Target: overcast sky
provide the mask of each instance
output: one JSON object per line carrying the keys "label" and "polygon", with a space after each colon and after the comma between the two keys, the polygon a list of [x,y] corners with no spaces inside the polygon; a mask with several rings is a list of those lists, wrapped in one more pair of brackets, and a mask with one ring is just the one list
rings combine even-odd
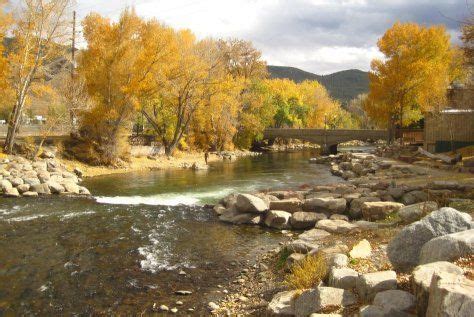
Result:
{"label": "overcast sky", "polygon": [[209,36],[221,38],[235,37],[252,41],[261,52],[268,64],[292,66],[320,74],[325,74],[341,70],[353,68],[369,70],[371,58],[380,56],[376,46],[377,39],[396,21],[411,21],[427,25],[436,24],[446,24],[454,42],[459,43],[459,22],[467,16],[468,8],[474,9],[474,0],[243,0],[77,0],[77,8],[80,19],[92,10],[113,18],[117,18],[121,10],[128,6],[135,6],[137,13],[145,17],[153,17],[173,27],[190,29],[201,38]]}

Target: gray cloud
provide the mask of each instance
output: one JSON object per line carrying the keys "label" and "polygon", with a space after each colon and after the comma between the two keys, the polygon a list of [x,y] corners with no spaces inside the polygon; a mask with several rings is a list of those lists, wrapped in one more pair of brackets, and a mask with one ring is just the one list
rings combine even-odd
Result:
{"label": "gray cloud", "polygon": [[[414,22],[426,25],[439,24],[445,24],[448,30],[453,36],[453,43],[459,43],[459,21],[464,19],[467,15],[467,5],[465,0],[381,1],[372,0],[364,1],[334,1],[317,4],[313,1],[298,0],[288,1],[283,0],[270,7],[262,13],[256,26],[251,30],[238,35],[244,38],[251,40],[269,57],[269,62],[285,63],[319,73],[325,73],[350,68],[359,68],[367,70],[369,66],[370,58],[365,58],[361,53],[355,62],[347,58],[340,61],[330,61],[332,56],[321,56],[311,59],[311,55],[326,48],[333,48],[342,47],[348,51],[352,49],[367,50],[373,49],[377,41],[390,26],[397,21],[406,22]],[[295,56],[294,52],[306,52],[308,59],[301,61]]]}

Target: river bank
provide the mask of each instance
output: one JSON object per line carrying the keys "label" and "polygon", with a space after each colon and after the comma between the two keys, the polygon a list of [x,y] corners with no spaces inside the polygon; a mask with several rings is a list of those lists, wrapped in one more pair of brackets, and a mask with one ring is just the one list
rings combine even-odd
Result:
{"label": "river bank", "polygon": [[[92,166],[75,160],[61,159],[61,162],[65,164],[68,168],[78,168],[82,170],[84,177],[90,177],[114,174],[118,174],[143,171],[155,170],[178,169],[207,169],[205,158],[205,153],[201,152],[180,152],[170,158],[164,155],[150,156],[131,157],[129,162],[124,162],[123,167]],[[231,161],[241,157],[260,155],[256,152],[246,151],[231,151],[227,152],[209,152],[208,163],[212,163],[226,160]]]}
{"label": "river bank", "polygon": [[[248,224],[279,229],[287,241],[270,252],[260,255],[258,264],[243,271],[238,281],[229,285],[231,292],[220,302],[211,307],[215,314],[234,314],[306,316],[312,313],[331,313],[335,316],[412,316],[413,312],[423,317],[429,305],[429,316],[453,311],[449,316],[460,316],[461,311],[454,312],[449,298],[461,294],[461,302],[467,307],[474,304],[474,252],[472,215],[474,211],[474,179],[472,174],[461,173],[408,164],[400,161],[361,154],[346,154],[336,156],[314,159],[314,163],[327,164],[333,174],[342,178],[338,184],[288,191],[267,191],[246,195],[231,195],[222,200],[214,209],[222,221],[238,224]],[[304,264],[307,259],[321,253],[326,260],[327,271],[319,286],[304,290],[292,289],[284,280],[292,269]],[[433,221],[438,224],[427,236],[424,232]],[[454,283],[459,290],[443,288],[444,283]],[[434,268],[440,275],[435,282],[431,283]],[[311,270],[307,267],[297,273],[311,275]],[[455,277],[443,276],[444,272],[455,273]],[[405,306],[391,305],[403,301]],[[337,258],[343,263],[334,264]]]}

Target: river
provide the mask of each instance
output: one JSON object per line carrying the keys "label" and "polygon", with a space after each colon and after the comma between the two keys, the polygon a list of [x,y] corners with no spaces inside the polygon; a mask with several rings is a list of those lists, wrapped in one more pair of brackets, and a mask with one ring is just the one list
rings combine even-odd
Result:
{"label": "river", "polygon": [[[176,300],[184,301],[179,311],[194,308],[196,313],[205,313],[207,302],[216,298],[217,284],[225,285],[234,279],[240,271],[243,263],[251,263],[258,252],[273,249],[282,237],[278,232],[255,227],[227,225],[219,222],[209,209],[202,208],[203,204],[214,203],[231,192],[246,192],[268,188],[297,188],[302,185],[332,183],[340,180],[330,175],[326,167],[308,163],[311,151],[266,154],[256,157],[243,158],[231,163],[226,162],[212,163],[208,171],[173,170],[131,173],[96,177],[84,180],[84,185],[93,193],[94,199],[59,197],[48,197],[32,199],[0,199],[0,315],[46,315],[139,314],[155,304],[173,307]],[[191,290],[190,296],[178,296],[173,293],[178,290]]]}

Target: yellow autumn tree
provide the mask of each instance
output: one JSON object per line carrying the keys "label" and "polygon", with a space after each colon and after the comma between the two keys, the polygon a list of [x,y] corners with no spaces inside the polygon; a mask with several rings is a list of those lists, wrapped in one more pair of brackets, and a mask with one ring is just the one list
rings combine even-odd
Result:
{"label": "yellow autumn tree", "polygon": [[65,48],[64,44],[70,36],[69,30],[70,26],[68,11],[72,0],[24,0],[17,3],[19,13],[15,15],[14,26],[12,32],[13,38],[8,55],[8,60],[11,73],[10,80],[15,96],[12,109],[8,121],[8,130],[4,147],[6,152],[11,153],[22,122],[22,117],[31,91],[35,85],[41,85],[48,70],[48,65],[54,58],[63,55]]}
{"label": "yellow autumn tree", "polygon": [[128,152],[127,139],[131,125],[131,117],[140,107],[140,98],[156,90],[157,81],[155,75],[162,66],[168,63],[170,55],[167,34],[171,32],[154,20],[146,21],[137,16],[133,9],[127,9],[121,15],[118,21],[114,22],[97,14],[91,14],[83,20],[84,36],[88,45],[81,57],[78,71],[85,81],[86,88],[93,102],[92,108],[84,113],[81,121],[80,134],[84,142],[88,144],[87,150],[81,148],[76,151],[76,155],[86,154],[82,158],[96,164],[114,164],[118,158],[126,158]]}
{"label": "yellow autumn tree", "polygon": [[449,35],[444,26],[433,26],[429,27],[421,26],[415,23],[395,23],[378,42],[379,49],[385,56],[384,60],[374,59],[371,64],[371,70],[369,74],[370,84],[369,102],[367,102],[365,110],[372,119],[380,124],[387,126],[392,130],[395,125],[405,126],[421,118],[422,113],[444,105],[446,96],[446,89],[455,77],[459,75],[459,63],[455,62],[456,51],[451,44]]}
{"label": "yellow autumn tree", "polygon": [[209,76],[209,82],[204,88],[204,99],[201,107],[197,109],[192,128],[191,141],[198,148],[206,150],[229,150],[233,149],[233,138],[237,131],[238,121],[238,117],[242,107],[240,95],[243,88],[243,82],[240,77],[234,78],[227,68],[224,53],[219,45],[219,42],[211,39],[202,40],[198,45],[202,53],[202,57],[210,67]]}

